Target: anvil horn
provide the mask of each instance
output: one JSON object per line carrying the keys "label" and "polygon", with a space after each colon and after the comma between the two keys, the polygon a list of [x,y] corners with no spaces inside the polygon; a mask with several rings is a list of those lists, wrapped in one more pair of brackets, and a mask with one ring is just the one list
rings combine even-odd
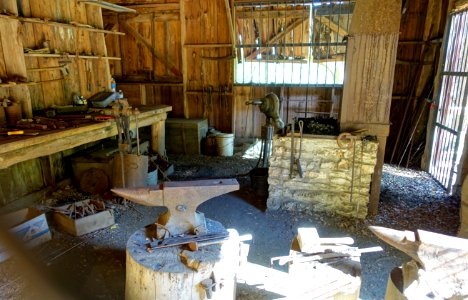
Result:
{"label": "anvil horn", "polygon": [[111,190],[112,192],[121,197],[136,203],[146,206],[164,206],[163,201],[163,189],[137,188],[116,188]]}
{"label": "anvil horn", "polygon": [[423,266],[425,266],[418,255],[418,250],[420,243],[417,239],[415,232],[409,231],[401,231],[383,227],[377,226],[369,226],[369,229],[378,237],[390,245],[402,251],[411,257]]}

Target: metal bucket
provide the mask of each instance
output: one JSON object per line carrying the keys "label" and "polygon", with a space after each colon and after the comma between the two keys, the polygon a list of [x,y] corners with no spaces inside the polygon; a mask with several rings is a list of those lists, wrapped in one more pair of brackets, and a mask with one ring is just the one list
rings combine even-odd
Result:
{"label": "metal bucket", "polygon": [[113,165],[113,173],[112,184],[114,188],[125,187],[125,188],[142,187],[147,187],[148,169],[148,156],[144,155],[128,154],[121,154],[119,153],[114,156]]}
{"label": "metal bucket", "polygon": [[249,173],[251,181],[251,186],[257,196],[264,197],[268,197],[268,188],[269,186],[268,181],[268,168],[254,168]]}

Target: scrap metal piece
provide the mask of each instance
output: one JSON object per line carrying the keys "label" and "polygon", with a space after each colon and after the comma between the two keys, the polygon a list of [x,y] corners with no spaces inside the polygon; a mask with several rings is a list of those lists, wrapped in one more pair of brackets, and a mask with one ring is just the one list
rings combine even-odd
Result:
{"label": "scrap metal piece", "polygon": [[204,213],[196,212],[196,208],[202,203],[214,197],[240,189],[239,184],[236,179],[211,179],[209,180],[183,181],[179,182],[165,182],[157,187],[153,188],[117,188],[111,190],[117,195],[139,204],[147,206],[164,206],[168,208],[167,212],[163,214],[158,218],[157,223],[165,226],[169,230],[172,235],[176,235],[188,233],[206,233],[206,227]]}

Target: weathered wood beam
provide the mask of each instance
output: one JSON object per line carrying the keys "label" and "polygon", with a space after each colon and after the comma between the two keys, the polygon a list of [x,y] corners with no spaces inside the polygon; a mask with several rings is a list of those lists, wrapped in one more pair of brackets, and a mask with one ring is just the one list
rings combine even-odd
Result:
{"label": "weathered wood beam", "polygon": [[279,40],[292,31],[297,27],[302,24],[304,20],[300,19],[296,19],[284,29],[284,30],[277,33],[265,43],[261,46],[266,46],[259,49],[257,49],[250,53],[245,59],[250,59],[255,58],[258,54],[262,53],[268,49],[268,46],[277,46],[275,45],[271,45],[274,44]]}
{"label": "weathered wood beam", "polygon": [[111,3],[105,1],[99,0],[78,0],[78,3],[86,3],[86,4],[98,6],[102,8],[117,12],[124,13],[135,13],[137,12],[133,9]]}
{"label": "weathered wood beam", "polygon": [[19,17],[11,16],[0,14],[0,18],[12,19],[17,20],[23,23],[32,23],[52,26],[76,29],[92,32],[121,35],[125,35],[125,33],[119,32],[112,30],[108,30],[96,28],[89,25],[76,23],[65,23],[39,19],[41,18],[33,18]]}
{"label": "weathered wood beam", "polygon": [[147,9],[145,8],[151,9],[152,12],[157,11],[161,11],[165,12],[170,11],[179,11],[180,9],[180,4],[178,3],[146,3],[142,4],[138,4],[126,5],[125,7],[137,10],[140,14],[142,11],[142,9]]}
{"label": "weathered wood beam", "polygon": [[348,31],[337,24],[328,17],[324,16],[316,16],[318,15],[314,16],[315,19],[320,22],[320,24],[327,26],[333,31],[337,33],[341,36],[343,36],[343,37],[348,35]]}
{"label": "weathered wood beam", "polygon": [[177,12],[157,12],[153,13],[149,12],[147,13],[141,13],[136,16],[132,16],[126,20],[133,22],[131,23],[144,23],[158,21],[172,21],[179,20],[181,15]]}
{"label": "weathered wood beam", "polygon": [[[293,4],[297,4],[301,5],[306,4],[315,4],[319,3],[320,4],[324,2],[321,0],[305,0],[301,1],[293,0],[235,0],[234,3],[235,6],[253,6],[262,5]],[[332,4],[335,3],[340,4],[344,2],[354,2],[355,0],[331,0],[327,2]]]}
{"label": "weathered wood beam", "polygon": [[171,61],[162,59],[158,54],[156,50],[151,43],[146,40],[140,33],[131,26],[128,24],[128,20],[126,20],[121,23],[124,30],[126,31],[136,39],[137,43],[141,44],[147,47],[150,51],[155,59],[156,59],[165,65],[171,73],[178,77],[181,77],[182,75],[180,72]]}
{"label": "weathered wood beam", "polygon": [[225,6],[225,11],[226,13],[228,26],[231,39],[232,47],[232,54],[234,55],[236,53],[235,48],[236,39],[234,27],[234,23],[233,22],[231,9],[229,0],[224,0]]}
{"label": "weathered wood beam", "polygon": [[304,18],[302,17],[309,18],[309,8],[301,9],[289,10],[285,8],[273,8],[271,9],[266,9],[251,11],[250,9],[245,11],[246,10],[239,9],[236,11],[237,19],[261,19],[266,18],[270,19],[279,18]]}
{"label": "weathered wood beam", "polygon": [[[353,123],[360,123],[367,127],[369,135],[377,135],[379,144],[377,152],[377,161],[372,178],[372,184],[369,199],[369,213],[373,215],[377,214],[380,195],[380,185],[382,173],[387,135],[378,132],[372,133],[375,129],[374,124],[383,124],[387,127],[389,122],[391,99],[400,25],[401,9],[400,1],[357,0],[348,36],[348,44],[346,56],[346,68],[340,119],[340,129],[348,131],[354,127]],[[380,18],[383,14],[387,18]]]}

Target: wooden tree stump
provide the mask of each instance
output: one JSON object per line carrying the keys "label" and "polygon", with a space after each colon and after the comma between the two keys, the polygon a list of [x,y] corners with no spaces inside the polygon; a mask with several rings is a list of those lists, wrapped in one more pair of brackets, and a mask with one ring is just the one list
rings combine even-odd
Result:
{"label": "wooden tree stump", "polygon": [[[236,230],[229,229],[229,238],[221,244],[216,244],[204,246],[193,252],[178,246],[156,249],[148,253],[145,245],[150,242],[146,239],[145,229],[140,229],[133,234],[127,242],[126,257],[126,285],[125,296],[127,300],[136,299],[140,300],[147,299],[191,299],[195,300],[210,299],[235,299],[236,274],[240,259],[239,252],[239,238]],[[225,231],[224,227],[218,222],[206,218],[207,229],[209,233]],[[207,287],[213,281],[213,287]]]}

